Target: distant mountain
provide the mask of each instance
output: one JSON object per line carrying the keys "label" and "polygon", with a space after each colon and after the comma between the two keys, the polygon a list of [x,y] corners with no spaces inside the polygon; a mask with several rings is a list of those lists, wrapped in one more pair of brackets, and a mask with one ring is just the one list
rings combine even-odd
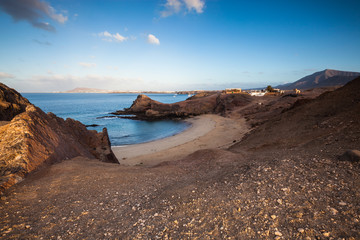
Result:
{"label": "distant mountain", "polygon": [[62,92],[64,93],[109,93],[113,91],[108,90],[98,89],[92,88],[77,88],[70,90]]}
{"label": "distant mountain", "polygon": [[298,89],[308,89],[320,87],[339,86],[345,85],[345,84],[359,76],[360,76],[360,72],[350,72],[327,69],[302,78],[295,82],[277,86],[275,87],[285,90],[289,90],[297,88]]}

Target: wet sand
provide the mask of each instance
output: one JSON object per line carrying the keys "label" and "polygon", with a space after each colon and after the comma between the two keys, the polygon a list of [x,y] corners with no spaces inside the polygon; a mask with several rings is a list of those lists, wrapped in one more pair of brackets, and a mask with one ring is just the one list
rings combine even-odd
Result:
{"label": "wet sand", "polygon": [[226,149],[235,142],[233,141],[239,141],[248,130],[248,127],[244,119],[236,120],[215,115],[210,114],[196,117],[186,120],[193,125],[183,132],[173,136],[163,139],[146,143],[116,147],[112,147],[113,152],[119,160],[120,164],[125,165],[145,165],[152,166],[166,160],[177,160],[186,156],[198,150],[209,148]]}

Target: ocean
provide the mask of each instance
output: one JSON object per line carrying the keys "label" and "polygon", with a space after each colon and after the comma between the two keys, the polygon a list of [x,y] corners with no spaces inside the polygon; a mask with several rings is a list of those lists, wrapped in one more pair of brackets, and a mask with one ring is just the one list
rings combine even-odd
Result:
{"label": "ocean", "polygon": [[[164,120],[158,121],[148,121],[114,118],[110,113],[115,111],[130,107],[133,102],[136,98],[138,94],[115,94],[81,93],[22,93],[29,101],[40,108],[45,112],[51,112],[62,118],[73,118],[87,125],[97,124],[97,127],[88,127],[88,129],[100,131],[106,126],[112,146],[120,146],[147,142],[171,136],[183,131],[189,127],[189,124],[183,121]],[[163,94],[146,94],[151,98],[157,101],[165,103],[172,103],[185,100],[189,96],[185,95]]]}

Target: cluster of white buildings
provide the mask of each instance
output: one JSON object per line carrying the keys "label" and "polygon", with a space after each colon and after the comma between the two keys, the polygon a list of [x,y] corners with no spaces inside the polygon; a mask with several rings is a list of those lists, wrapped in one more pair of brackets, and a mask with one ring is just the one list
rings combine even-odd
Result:
{"label": "cluster of white buildings", "polygon": [[[251,95],[252,96],[264,96],[268,91],[264,89],[260,90],[248,90],[242,91],[242,89],[240,88],[227,88],[229,89],[225,89],[225,93],[228,94],[246,93]],[[283,94],[284,92],[284,90],[276,89],[274,89],[270,92],[275,93]]]}

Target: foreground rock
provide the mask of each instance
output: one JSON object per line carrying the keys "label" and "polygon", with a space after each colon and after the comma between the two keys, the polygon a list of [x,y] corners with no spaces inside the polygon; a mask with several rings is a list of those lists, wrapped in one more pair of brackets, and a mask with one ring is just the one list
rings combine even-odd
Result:
{"label": "foreground rock", "polygon": [[[104,162],[118,163],[118,162],[111,149],[106,127],[101,133],[87,130],[85,126],[81,123],[72,119],[64,120],[51,113],[47,114],[27,101],[16,92],[9,100],[15,99],[15,102],[9,102],[10,106],[17,106],[19,101],[27,104],[25,111],[17,115],[11,120],[9,112],[13,115],[14,111],[2,110],[1,114],[11,121],[6,124],[0,127],[0,193],[11,186],[20,181],[29,173],[36,169],[44,163],[52,163],[79,156],[83,156],[89,158],[96,158]],[[3,96],[7,96],[8,91],[0,91]]]}
{"label": "foreground rock", "polygon": [[125,118],[143,119],[150,120],[154,119],[179,118],[184,118],[203,114],[216,113],[224,113],[234,108],[235,107],[244,106],[250,103],[252,99],[249,95],[243,94],[224,94],[218,93],[216,94],[206,95],[203,97],[193,97],[184,101],[171,104],[166,104],[153,100],[145,95],[139,95],[130,108],[111,113],[117,115],[135,115],[135,117],[127,117]]}

